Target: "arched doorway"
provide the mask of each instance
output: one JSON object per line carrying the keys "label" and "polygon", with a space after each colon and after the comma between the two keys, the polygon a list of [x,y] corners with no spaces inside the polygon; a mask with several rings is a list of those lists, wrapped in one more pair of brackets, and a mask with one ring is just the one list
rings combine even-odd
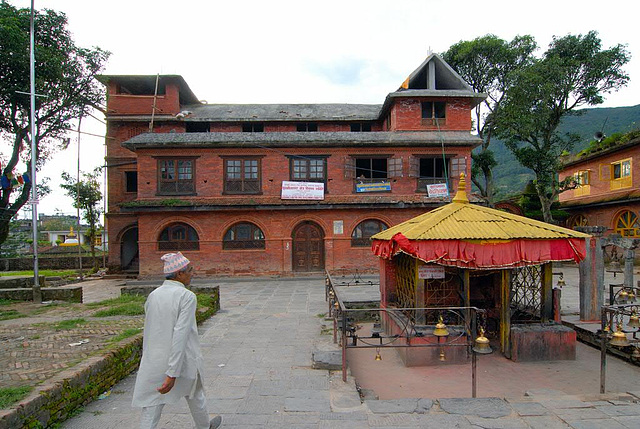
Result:
{"label": "arched doorway", "polygon": [[139,260],[138,237],[138,227],[131,227],[123,233],[121,241],[121,250],[120,254],[121,268],[124,271],[137,273],[139,270]]}
{"label": "arched doorway", "polygon": [[296,226],[292,233],[293,251],[293,271],[301,272],[318,271],[324,270],[324,234],[322,228],[314,222],[306,221]]}

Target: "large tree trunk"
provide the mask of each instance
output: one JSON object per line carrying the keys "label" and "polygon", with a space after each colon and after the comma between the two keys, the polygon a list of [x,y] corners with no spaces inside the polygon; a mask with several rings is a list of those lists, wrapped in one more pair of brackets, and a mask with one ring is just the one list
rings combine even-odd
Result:
{"label": "large tree trunk", "polygon": [[551,209],[552,200],[546,196],[546,190],[540,186],[536,186],[537,193],[541,204],[541,209],[544,221],[551,224],[556,224],[552,216]]}

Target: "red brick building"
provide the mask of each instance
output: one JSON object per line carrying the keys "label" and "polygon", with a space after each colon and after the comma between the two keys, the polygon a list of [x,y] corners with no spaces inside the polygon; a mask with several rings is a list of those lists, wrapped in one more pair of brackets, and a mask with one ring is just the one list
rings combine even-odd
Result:
{"label": "red brick building", "polygon": [[193,261],[198,271],[209,274],[285,274],[342,269],[376,269],[377,261],[370,249],[369,237],[374,233],[450,201],[451,197],[436,196],[437,187],[426,186],[440,183],[439,191],[455,189],[460,172],[470,173],[471,150],[481,141],[471,134],[471,111],[485,96],[474,92],[440,57],[432,53],[398,90],[389,94],[381,105],[332,104],[202,104],[179,75],[165,75],[157,76],[105,75],[99,79],[107,87],[108,209],[109,260],[111,264],[140,272],[140,276],[161,274],[161,254],[178,249]]}
{"label": "red brick building", "polygon": [[636,138],[624,143],[620,143],[610,148],[593,152],[582,156],[577,156],[566,162],[559,174],[561,181],[568,176],[574,176],[580,185],[574,190],[570,190],[560,194],[560,205],[572,215],[568,220],[568,226],[573,227],[578,225],[603,226],[607,228],[605,234],[616,233],[628,237],[640,237],[640,225],[638,221],[640,214],[640,139]]}

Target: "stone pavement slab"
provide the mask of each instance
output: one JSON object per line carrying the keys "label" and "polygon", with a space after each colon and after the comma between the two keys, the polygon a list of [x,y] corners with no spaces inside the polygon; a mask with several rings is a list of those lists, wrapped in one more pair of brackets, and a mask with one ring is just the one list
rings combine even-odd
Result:
{"label": "stone pavement slab", "polygon": [[[536,429],[597,428],[599,423],[608,424],[607,428],[637,428],[639,405],[634,400],[615,402],[619,397],[591,397],[587,400],[558,391],[535,391],[533,396],[506,400],[498,398],[418,398],[361,402],[352,376],[343,384],[340,372],[312,369],[312,354],[318,350],[332,350],[332,336],[322,333],[323,319],[316,316],[326,312],[323,278],[313,279],[287,279],[228,281],[211,280],[212,284],[220,286],[222,311],[199,327],[205,364],[205,384],[209,411],[224,416],[223,429],[233,428],[360,429],[374,428],[473,429],[483,428],[508,429],[532,428]],[[88,405],[80,415],[64,423],[62,427],[68,429],[128,429],[138,427],[140,411],[130,406],[135,373],[116,385],[109,396]],[[164,429],[192,428],[192,421],[185,401],[166,407],[159,428]]]}

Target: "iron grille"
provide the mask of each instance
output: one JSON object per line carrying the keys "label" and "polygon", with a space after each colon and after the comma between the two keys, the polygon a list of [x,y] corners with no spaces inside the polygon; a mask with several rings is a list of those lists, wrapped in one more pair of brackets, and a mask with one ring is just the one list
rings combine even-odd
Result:
{"label": "iron grille", "polygon": [[541,299],[543,278],[543,270],[541,265],[528,266],[517,268],[512,271],[511,284],[511,300],[510,307],[512,311],[512,321],[526,321],[539,320],[541,317],[541,311],[542,303]]}

